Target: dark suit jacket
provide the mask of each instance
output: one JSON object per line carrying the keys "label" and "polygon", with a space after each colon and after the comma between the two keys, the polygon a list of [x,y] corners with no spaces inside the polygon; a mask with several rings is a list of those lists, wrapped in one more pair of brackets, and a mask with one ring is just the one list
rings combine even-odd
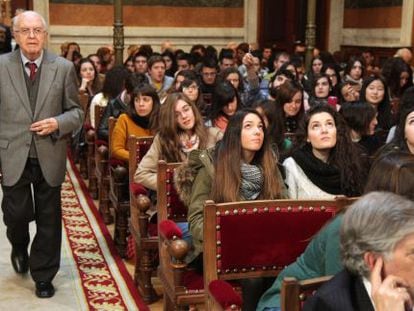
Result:
{"label": "dark suit jacket", "polygon": [[374,311],[373,306],[364,286],[361,277],[351,274],[348,270],[343,270],[337,274],[329,281],[325,284],[310,298],[306,302],[302,311]]}
{"label": "dark suit jacket", "polygon": [[[66,142],[65,135],[80,127],[83,122],[83,112],[79,104],[78,91],[76,81],[76,76],[73,64],[65,59],[51,53],[44,51],[40,74],[40,83],[34,114],[31,109],[24,75],[24,71],[21,59],[20,49],[0,56],[0,160],[3,177],[3,186],[13,186],[21,176],[27,160],[31,143],[34,141],[38,159],[44,178],[50,186],[58,186],[63,182],[66,169]],[[31,123],[52,117],[58,121],[59,130],[52,135],[42,136],[33,133],[29,130]]]}

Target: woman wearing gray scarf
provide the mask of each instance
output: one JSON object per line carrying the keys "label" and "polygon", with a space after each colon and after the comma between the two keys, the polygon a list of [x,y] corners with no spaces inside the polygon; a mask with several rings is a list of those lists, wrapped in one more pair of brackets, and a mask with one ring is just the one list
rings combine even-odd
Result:
{"label": "woman wearing gray scarf", "polygon": [[[262,199],[275,199],[286,198],[286,190],[280,173],[277,166],[277,160],[268,142],[268,138],[265,134],[265,126],[262,118],[255,110],[247,109],[236,112],[230,120],[223,138],[216,146],[214,150],[195,151],[191,153],[187,164],[178,171],[176,181],[176,186],[181,197],[188,207],[188,220],[194,248],[194,257],[198,258],[196,266],[202,268],[202,258],[201,254],[203,247],[203,209],[205,200],[212,200],[218,203]],[[249,289],[249,294],[244,297],[244,305],[249,305],[248,300],[255,300],[253,293]],[[252,301],[253,305],[258,301]]]}

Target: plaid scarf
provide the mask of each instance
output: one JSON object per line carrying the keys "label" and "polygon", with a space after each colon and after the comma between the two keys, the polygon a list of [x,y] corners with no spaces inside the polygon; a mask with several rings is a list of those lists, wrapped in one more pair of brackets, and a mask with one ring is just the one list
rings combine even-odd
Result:
{"label": "plaid scarf", "polygon": [[263,186],[264,179],[263,175],[262,170],[259,166],[243,163],[241,165],[241,178],[242,176],[240,187],[240,193],[242,197],[246,200],[255,200],[259,196]]}

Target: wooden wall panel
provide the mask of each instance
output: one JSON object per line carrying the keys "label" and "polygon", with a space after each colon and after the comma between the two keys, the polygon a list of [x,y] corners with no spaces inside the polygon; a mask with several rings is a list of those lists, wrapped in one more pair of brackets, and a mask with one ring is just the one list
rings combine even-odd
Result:
{"label": "wooden wall panel", "polygon": [[401,27],[402,10],[402,6],[397,6],[393,7],[372,8],[366,9],[345,9],[344,14],[344,28],[397,28]]}
{"label": "wooden wall panel", "polygon": [[[201,8],[153,6],[124,6],[123,12],[124,26],[157,27],[244,27],[244,13],[243,8]],[[111,26],[113,23],[113,6],[103,5],[86,5],[60,4],[50,3],[50,24],[54,25],[99,26]]]}

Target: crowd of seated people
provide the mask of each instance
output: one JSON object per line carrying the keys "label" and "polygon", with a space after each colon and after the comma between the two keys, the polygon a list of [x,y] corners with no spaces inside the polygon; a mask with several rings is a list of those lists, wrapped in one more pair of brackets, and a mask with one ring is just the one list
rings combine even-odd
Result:
{"label": "crowd of seated people", "polygon": [[[65,47],[65,57],[73,61],[77,69],[79,81],[79,90],[90,97],[89,115],[91,126],[98,129],[98,138],[108,141],[108,117],[117,118],[110,146],[113,157],[128,162],[128,135],[155,137],[148,152],[140,162],[133,180],[148,189],[153,203],[152,209],[156,211],[157,171],[158,160],[169,162],[182,162],[182,170],[187,166],[197,167],[192,188],[176,186],[189,207],[187,223],[179,224],[192,248],[191,256],[186,259],[198,270],[202,272],[203,218],[203,202],[210,199],[219,203],[246,200],[290,198],[307,200],[333,198],[339,195],[356,197],[375,190],[387,191],[409,196],[401,187],[392,185],[396,173],[383,167],[385,161],[397,167],[410,160],[414,151],[414,89],[411,67],[400,55],[387,59],[381,67],[370,50],[338,61],[330,53],[322,51],[312,59],[311,66],[305,75],[303,56],[300,52],[290,54],[267,47],[260,50],[246,43],[231,45],[218,51],[212,46],[196,45],[189,51],[174,48],[170,41],[159,54],[148,45],[135,46],[122,67],[114,67],[113,52],[110,47],[104,47],[82,59],[80,47],[74,42]],[[343,268],[339,252],[339,232],[344,216],[340,214],[317,234],[301,257],[284,270],[258,302],[266,289],[265,282],[253,282],[243,285],[246,310],[278,310],[281,283],[284,276],[294,276],[300,279],[335,274]],[[105,109],[99,125],[95,123],[94,108],[97,104]],[[381,181],[381,177],[390,182],[387,186],[371,185]],[[374,264],[370,264],[370,272],[379,268]]]}

